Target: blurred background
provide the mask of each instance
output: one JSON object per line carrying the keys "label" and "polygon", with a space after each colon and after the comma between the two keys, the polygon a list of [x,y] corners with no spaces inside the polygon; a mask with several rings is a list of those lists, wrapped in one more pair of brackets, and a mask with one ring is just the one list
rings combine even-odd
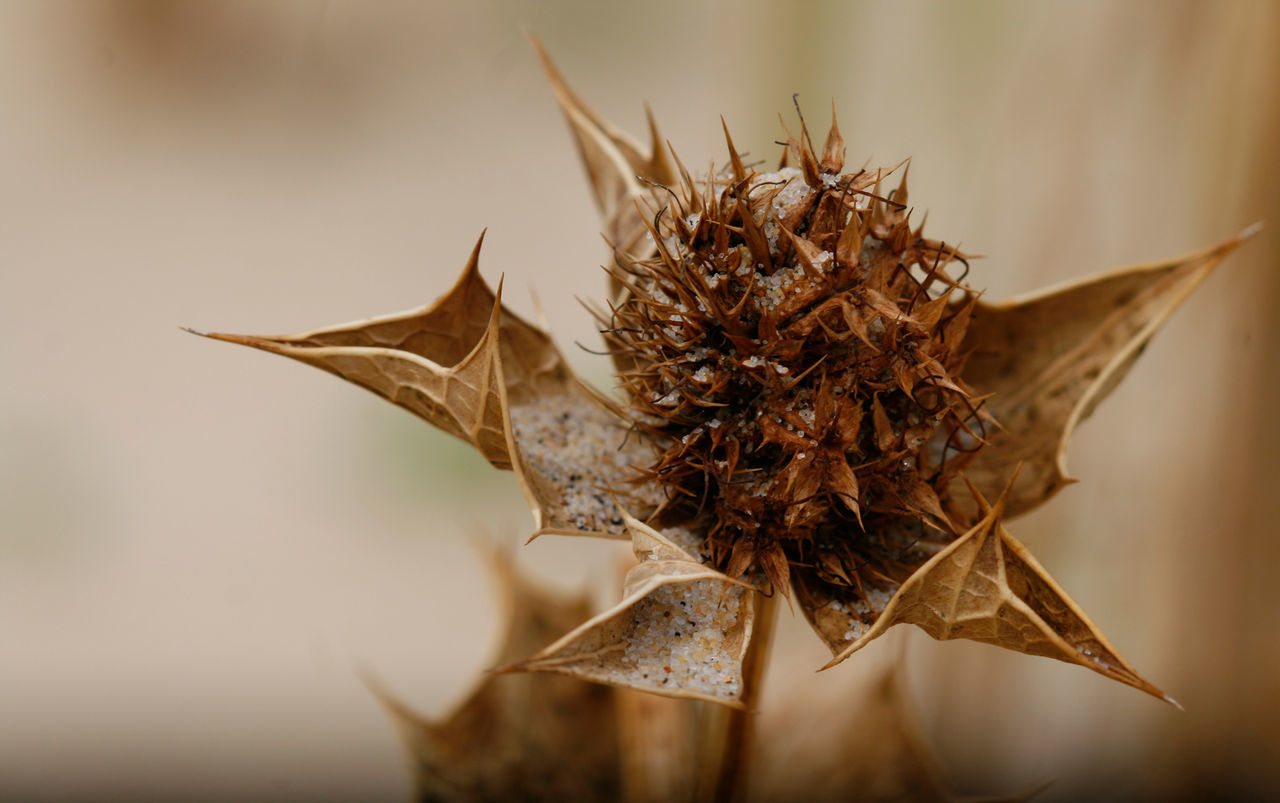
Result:
{"label": "blurred background", "polygon": [[[408,414],[310,367],[185,335],[178,326],[260,334],[296,331],[418,306],[450,286],[481,229],[489,226],[481,266],[519,312],[532,313],[535,288],[559,344],[582,374],[608,387],[607,362],[572,345],[599,341],[575,298],[602,294],[604,249],[578,157],[520,26],[536,31],[576,90],[611,120],[639,134],[646,100],[687,165],[724,159],[718,115],[724,114],[739,147],[769,162],[796,91],[819,132],[834,98],[853,165],[912,159],[912,198],[933,235],[985,255],[970,279],[996,299],[1122,264],[1166,258],[1224,239],[1259,219],[1270,227],[1226,263],[1171,320],[1120,389],[1076,435],[1069,466],[1082,481],[1012,528],[1140,671],[1187,706],[1186,714],[1076,667],[906,631],[867,648],[868,662],[905,648],[914,708],[947,773],[962,793],[1011,793],[1053,779],[1042,800],[1261,797],[1280,791],[1280,446],[1273,418],[1280,389],[1280,49],[1280,4],[1267,2],[635,3],[114,2],[7,4],[0,8],[0,725],[0,796],[15,799],[403,799],[410,786],[394,731],[354,671],[365,667],[423,713],[442,716],[475,682],[500,631],[496,595],[477,543],[521,543],[531,524],[514,481]],[[785,709],[792,686],[837,701],[861,675],[854,662],[814,677],[826,654],[798,617],[784,624],[766,708]],[[549,537],[517,550],[522,564],[551,583],[608,594],[618,559],[612,544]]]}

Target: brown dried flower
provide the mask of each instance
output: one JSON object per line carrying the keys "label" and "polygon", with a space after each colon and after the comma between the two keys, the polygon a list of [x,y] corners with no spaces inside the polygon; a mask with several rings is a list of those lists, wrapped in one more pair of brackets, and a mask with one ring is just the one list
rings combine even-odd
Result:
{"label": "brown dried flower", "polygon": [[533,510],[536,532],[630,539],[638,562],[626,577],[623,600],[507,670],[558,673],[645,691],[743,706],[752,693],[744,673],[764,591],[791,595],[838,663],[897,623],[915,624],[937,639],[966,638],[1081,665],[1159,697],[1165,696],[1130,667],[1003,523],[1041,504],[1069,481],[1063,459],[1071,432],[1117,384],[1165,317],[1249,234],[1172,261],[1116,270],[1004,304],[988,304],[972,286],[965,255],[911,226],[905,167],[895,189],[884,189],[894,169],[843,171],[844,145],[834,121],[820,151],[803,125],[771,173],[745,164],[728,137],[728,166],[696,179],[654,140],[647,149],[598,117],[543,59],[585,163],[613,250],[610,299],[597,311],[626,399],[621,405],[577,380],[546,334],[507,310],[478,273],[479,243],[454,288],[436,303],[410,312],[289,336],[209,335],[298,359],[360,384],[476,446],[494,466],[515,471]]}

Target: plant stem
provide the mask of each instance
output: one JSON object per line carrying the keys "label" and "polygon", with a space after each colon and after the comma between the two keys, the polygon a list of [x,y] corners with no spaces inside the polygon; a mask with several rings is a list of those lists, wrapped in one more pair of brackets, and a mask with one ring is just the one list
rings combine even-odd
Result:
{"label": "plant stem", "polygon": [[727,803],[741,799],[746,777],[747,758],[754,745],[755,725],[773,635],[777,600],[775,595],[768,597],[756,594],[756,609],[752,636],[743,664],[743,709],[727,709],[727,718],[719,767],[712,799],[718,803]]}

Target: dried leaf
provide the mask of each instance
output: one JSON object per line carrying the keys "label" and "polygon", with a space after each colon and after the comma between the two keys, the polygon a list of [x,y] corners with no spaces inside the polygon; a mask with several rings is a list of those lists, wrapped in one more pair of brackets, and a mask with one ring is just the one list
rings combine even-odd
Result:
{"label": "dried leaf", "polygon": [[[1253,228],[1217,246],[1175,260],[1115,270],[997,305],[976,304],[963,343],[971,352],[962,375],[978,395],[992,394],[986,406],[1002,427],[988,432],[988,443],[965,473],[984,495],[996,496],[1020,462],[1023,466],[1007,502],[1007,515],[1013,517],[1033,509],[1070,482],[1064,461],[1071,433],[1118,384],[1160,325],[1224,258],[1257,230]],[[958,501],[968,499],[958,483],[951,496]]]}
{"label": "dried leaf", "polygon": [[[834,655],[839,654],[871,630],[906,579],[932,556],[945,547],[944,533],[930,531],[900,555],[901,560],[890,566],[862,565],[852,572],[852,583],[844,580],[845,569],[837,564],[808,567],[792,567],[792,581],[798,604],[813,630]],[[821,576],[820,571],[841,581],[833,582]]]}
{"label": "dried leaf", "polygon": [[1006,499],[1003,495],[992,507],[974,490],[984,517],[971,529],[913,573],[894,594],[873,626],[833,658],[828,667],[841,662],[896,624],[915,624],[937,640],[963,638],[992,644],[1023,653],[1048,657],[1082,666],[1177,705],[1127,664],[1088,618],[1030,554],[1001,524]]}
{"label": "dried leaf", "polygon": [[[674,185],[678,176],[669,161],[651,114],[649,120],[652,143],[648,150],[630,136],[605,120],[578,97],[563,79],[536,37],[530,36],[530,40],[545,71],[568,122],[592,186],[593,193],[602,218],[607,239],[622,254],[643,259],[653,247],[643,243],[646,230],[644,215],[637,209],[637,202],[656,209],[664,205],[663,190],[642,184],[638,177],[662,186]],[[615,294],[621,287],[614,285]]]}
{"label": "dried leaf", "polygon": [[[382,396],[444,430],[475,445],[490,462],[500,468],[511,468],[504,419],[496,321],[501,317],[508,328],[531,328],[509,314],[501,315],[497,298],[478,275],[478,256],[482,235],[456,285],[436,303],[410,312],[292,335],[267,337],[213,333],[207,336],[284,355],[330,372]],[[561,363],[544,367],[549,372],[565,371]],[[539,378],[533,373],[525,381]]]}
{"label": "dried leaf", "polygon": [[627,537],[612,496],[625,497],[634,508],[647,512],[659,503],[660,490],[631,482],[637,474],[632,467],[651,464],[655,457],[647,442],[628,435],[628,429],[601,398],[575,378],[548,335],[501,306],[499,294],[491,289],[478,272],[479,242],[458,281],[439,301],[419,309],[295,335],[266,337],[220,334],[207,336],[263,349],[324,369],[376,393],[474,445],[497,468],[514,468],[535,517],[536,533],[582,534]]}
{"label": "dried leaf", "polygon": [[[920,737],[905,703],[897,666],[890,666],[858,686],[856,693],[834,701],[826,694],[813,700],[802,692],[778,713],[775,721],[763,723],[776,736],[762,744],[755,761],[760,771],[751,784],[755,799],[822,801],[953,801],[954,797],[931,751]],[[833,708],[841,711],[838,717],[829,716]]]}
{"label": "dried leaf", "polygon": [[[470,801],[616,799],[620,792],[618,727],[615,690],[568,677],[524,676],[490,676],[447,719],[432,722],[406,707],[370,677],[366,680],[391,714],[408,751],[415,777],[416,799]],[[500,587],[505,591],[507,630],[499,658],[508,661],[527,652],[588,614],[587,599],[562,599],[536,588],[516,572],[508,559],[500,555],[496,561]]]}
{"label": "dried leaf", "polygon": [[796,565],[792,567],[793,588],[800,608],[814,631],[835,656],[865,635],[875,625],[904,582],[913,575],[927,562],[950,545],[956,536],[951,531],[928,526],[924,522],[908,517],[898,520],[896,525],[884,521],[874,534],[875,551],[866,554],[854,565],[849,565],[832,554],[819,554],[814,565]]}
{"label": "dried leaf", "polygon": [[510,410],[513,437],[519,457],[518,478],[535,517],[535,537],[545,534],[580,535],[627,538],[624,520],[616,505],[619,499],[647,515],[660,505],[663,493],[655,484],[642,482],[639,470],[655,462],[655,454],[648,442],[631,433],[627,425],[605,404],[575,380],[522,404],[512,403]]}
{"label": "dried leaf", "polygon": [[639,564],[630,570],[625,578],[623,600],[613,608],[596,616],[534,656],[499,671],[550,672],[647,692],[740,706],[743,693],[742,663],[752,632],[754,604],[749,587],[706,566],[662,534],[623,513]]}

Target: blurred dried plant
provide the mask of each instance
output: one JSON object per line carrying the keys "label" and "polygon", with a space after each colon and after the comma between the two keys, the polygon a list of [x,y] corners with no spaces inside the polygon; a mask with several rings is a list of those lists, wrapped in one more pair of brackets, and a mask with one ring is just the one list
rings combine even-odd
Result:
{"label": "blurred dried plant", "polygon": [[[507,310],[479,273],[479,242],[456,285],[438,302],[409,312],[287,336],[208,335],[299,359],[367,388],[475,446],[493,466],[515,471],[535,517],[535,534],[579,535],[629,540],[635,557],[618,604],[588,619],[584,605],[552,601],[507,571],[513,611],[501,673],[551,673],[574,685],[504,686],[493,677],[446,723],[425,723],[383,694],[412,746],[424,798],[497,799],[513,795],[645,799],[744,796],[752,710],[759,698],[778,593],[794,600],[838,664],[896,624],[915,624],[937,639],[964,638],[1073,663],[1171,701],[1125,662],[1083,612],[1003,525],[1041,504],[1069,481],[1064,458],[1071,434],[1124,375],[1168,314],[1252,231],[1183,258],[1112,271],[1006,303],[988,304],[969,282],[969,258],[911,224],[905,170],[896,190],[882,189],[897,168],[844,172],[844,144],[834,120],[822,149],[815,148],[804,121],[773,172],[745,162],[725,130],[729,163],[695,178],[663,145],[653,121],[647,148],[602,119],[571,91],[538,48],[588,172],[613,255],[608,305],[595,308],[626,401],[621,404],[576,378],[546,333]],[[914,746],[887,752],[884,784],[850,770],[833,788],[868,796],[941,799],[949,794]],[[632,691],[701,701],[681,708],[656,707]],[[623,697],[575,682],[583,679],[628,690]],[[886,679],[878,694],[895,711],[896,688]],[[686,776],[655,779],[655,768]]]}

